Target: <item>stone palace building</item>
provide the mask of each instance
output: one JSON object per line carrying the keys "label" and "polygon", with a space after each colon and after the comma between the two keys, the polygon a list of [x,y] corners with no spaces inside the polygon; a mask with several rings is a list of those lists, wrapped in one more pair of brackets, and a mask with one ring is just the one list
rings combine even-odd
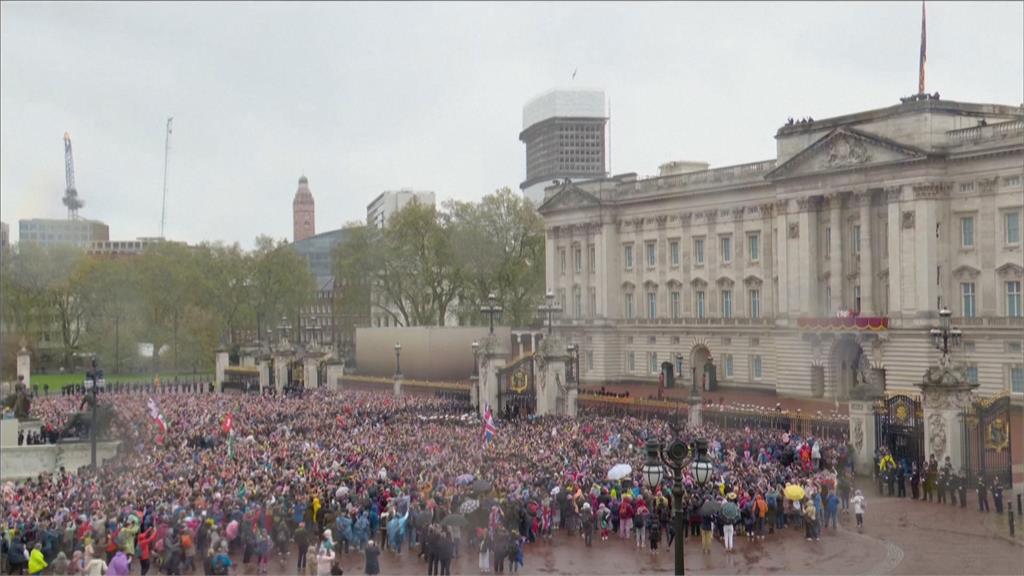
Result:
{"label": "stone palace building", "polygon": [[845,399],[869,382],[891,391],[917,392],[915,385],[939,356],[928,335],[943,305],[953,310],[953,323],[964,330],[964,342],[955,359],[966,364],[968,376],[980,383],[979,394],[1024,393],[1021,218],[1024,204],[1024,107],[956,102],[925,95],[903,99],[899,105],[822,120],[791,121],[777,131],[776,159],[712,169],[693,163],[668,163],[659,177],[638,179],[635,174],[548,186],[540,210],[546,224],[546,282],[563,308],[557,330],[580,347],[580,368],[583,384],[657,382],[661,369],[673,368],[677,386],[688,386],[695,375],[703,385],[771,388],[788,395]]}

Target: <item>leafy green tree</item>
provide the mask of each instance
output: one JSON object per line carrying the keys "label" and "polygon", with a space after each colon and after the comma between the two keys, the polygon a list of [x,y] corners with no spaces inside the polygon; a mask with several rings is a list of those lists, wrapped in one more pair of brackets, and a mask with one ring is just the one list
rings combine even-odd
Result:
{"label": "leafy green tree", "polygon": [[253,254],[253,272],[251,284],[252,294],[252,305],[255,311],[256,327],[260,338],[264,338],[266,329],[273,329],[280,318],[287,318],[296,331],[299,327],[299,310],[313,298],[316,287],[314,278],[304,258],[292,250],[287,249],[287,241],[276,241],[266,236],[260,236],[256,241],[256,248]]}

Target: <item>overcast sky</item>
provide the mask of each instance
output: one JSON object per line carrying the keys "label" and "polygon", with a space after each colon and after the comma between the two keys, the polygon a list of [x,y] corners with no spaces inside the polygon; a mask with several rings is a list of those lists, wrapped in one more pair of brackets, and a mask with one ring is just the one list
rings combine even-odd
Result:
{"label": "overcast sky", "polygon": [[[0,211],[15,237],[19,218],[64,216],[63,132],[72,134],[77,187],[86,204],[81,215],[109,223],[113,240],[158,235],[166,116],[173,116],[166,237],[192,242],[220,240],[251,246],[258,233],[291,238],[291,203],[299,175],[307,175],[316,203],[318,232],[365,218],[365,205],[383,190],[410,187],[436,191],[438,199],[476,199],[504,185],[517,189],[525,174],[524,146],[518,140],[524,103],[544,90],[569,86],[604,88],[612,102],[612,172],[655,173],[659,164],[672,159],[705,160],[716,166],[774,158],[774,132],[790,116],[820,118],[891,105],[916,90],[921,3],[525,4],[154,4],[3,3],[0,33]],[[929,3],[927,88],[949,99],[1017,105],[1024,102],[1024,3]]]}

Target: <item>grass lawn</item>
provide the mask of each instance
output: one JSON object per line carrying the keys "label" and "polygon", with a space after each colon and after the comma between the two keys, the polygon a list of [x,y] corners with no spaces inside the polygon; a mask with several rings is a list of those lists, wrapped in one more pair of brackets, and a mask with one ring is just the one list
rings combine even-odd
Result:
{"label": "grass lawn", "polygon": [[[74,372],[62,374],[32,374],[31,379],[32,386],[42,386],[48,383],[50,390],[57,390],[67,384],[82,384],[86,378],[84,372]],[[149,374],[105,374],[104,377],[107,383],[120,382],[152,383],[155,375]],[[214,375],[199,373],[195,375],[191,372],[179,372],[179,381],[191,382],[194,377],[199,380],[212,380]],[[174,381],[174,373],[160,373],[160,379],[162,383],[169,383]]]}

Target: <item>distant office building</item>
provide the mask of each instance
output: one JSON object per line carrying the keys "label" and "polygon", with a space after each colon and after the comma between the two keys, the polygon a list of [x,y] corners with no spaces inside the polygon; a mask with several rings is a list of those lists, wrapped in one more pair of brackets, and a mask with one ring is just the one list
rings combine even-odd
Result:
{"label": "distant office building", "polygon": [[0,222],[0,249],[6,249],[9,245],[9,228],[8,223]]}
{"label": "distant office building", "polygon": [[150,246],[162,243],[170,242],[162,238],[156,237],[147,237],[134,240],[116,241],[105,240],[93,242],[86,250],[89,255],[113,258],[123,257],[139,256]]}
{"label": "distant office building", "polygon": [[69,245],[88,248],[95,242],[109,240],[109,227],[104,223],[93,220],[79,219],[75,220],[59,219],[30,219],[19,221],[19,243],[26,244],[34,244],[42,246]]}
{"label": "distant office building", "polygon": [[599,90],[553,90],[535,98],[525,105],[523,111],[523,129],[518,138],[526,145],[526,178],[520,185],[521,190],[538,207],[544,199],[544,188],[551,185],[553,179],[588,179],[601,178],[607,176],[605,127],[607,122],[604,91]]}
{"label": "distant office building", "polygon": [[394,214],[398,212],[410,202],[414,201],[418,203],[431,206],[435,205],[435,193],[431,191],[416,191],[406,188],[395,191],[384,191],[367,206],[367,224],[379,228],[383,228]]}
{"label": "distant office building", "polygon": [[293,242],[297,242],[315,235],[315,207],[314,200],[308,185],[308,181],[305,176],[301,176],[298,183],[298,187],[293,200]]}

